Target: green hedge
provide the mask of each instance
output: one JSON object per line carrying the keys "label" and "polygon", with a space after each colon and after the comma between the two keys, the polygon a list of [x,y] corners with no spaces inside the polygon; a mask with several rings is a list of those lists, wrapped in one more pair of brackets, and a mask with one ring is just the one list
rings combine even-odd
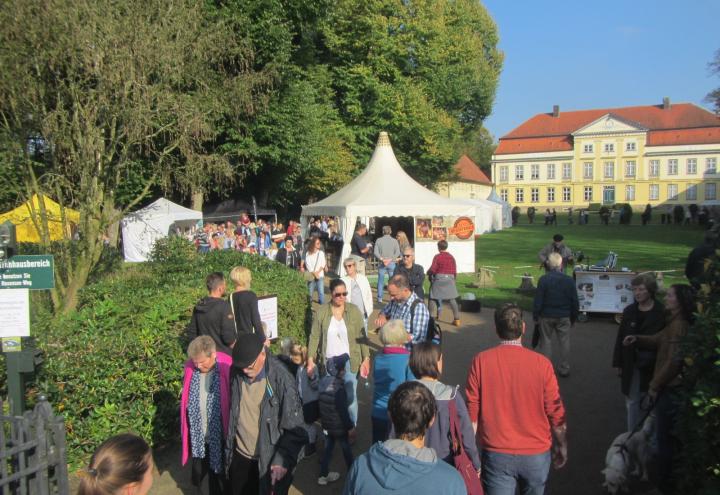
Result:
{"label": "green hedge", "polygon": [[300,275],[274,262],[258,257],[223,250],[199,257],[184,241],[176,238],[159,243],[153,262],[130,267],[122,272],[84,288],[78,310],[70,316],[54,319],[48,314],[37,314],[33,332],[45,354],[45,363],[39,374],[37,390],[47,393],[52,404],[66,419],[70,463],[78,464],[103,440],[118,432],[130,430],[137,432],[156,444],[179,437],[178,411],[185,344],[184,331],[195,303],[206,294],[204,279],[211,271],[220,271],[228,275],[231,268],[242,264],[253,271],[253,289],[259,295],[278,294],[279,336],[305,340],[309,329],[310,308],[305,284]]}

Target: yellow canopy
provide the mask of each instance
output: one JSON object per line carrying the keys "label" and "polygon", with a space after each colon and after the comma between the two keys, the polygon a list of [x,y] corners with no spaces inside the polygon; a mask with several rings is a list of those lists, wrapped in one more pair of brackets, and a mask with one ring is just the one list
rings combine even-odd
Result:
{"label": "yellow canopy", "polygon": [[[40,209],[38,195],[34,195],[29,201],[6,213],[0,214],[0,225],[8,220],[16,226],[16,236],[17,242],[40,242],[40,237],[32,218],[32,210],[39,214]],[[63,231],[60,205],[48,197],[43,195],[45,208],[47,212],[48,220],[48,224],[51,240],[60,240],[64,238],[70,238],[71,232],[66,232],[63,236]],[[80,213],[69,208],[64,209],[67,222],[71,225],[77,225],[79,222]]]}

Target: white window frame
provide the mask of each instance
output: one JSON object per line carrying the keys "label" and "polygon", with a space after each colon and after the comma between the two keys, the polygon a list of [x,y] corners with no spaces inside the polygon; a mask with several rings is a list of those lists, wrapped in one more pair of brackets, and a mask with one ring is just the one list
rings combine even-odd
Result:
{"label": "white window frame", "polygon": [[571,180],[572,178],[572,163],[566,162],[562,164],[563,169],[562,174],[563,181],[564,180]]}
{"label": "white window frame", "polygon": [[[605,161],[603,164],[603,175],[605,179],[614,179],[615,175],[615,163],[612,161]],[[607,172],[609,171],[610,173]]]}
{"label": "white window frame", "polygon": [[502,182],[508,182],[508,165],[504,165],[499,167],[499,181]]}
{"label": "white window frame", "polygon": [[540,165],[538,164],[531,164],[531,180],[539,180],[540,178]]}
{"label": "white window frame", "polygon": [[593,187],[591,186],[584,186],[583,195],[584,201],[591,202],[593,201]]}
{"label": "white window frame", "polygon": [[594,171],[593,168],[593,162],[584,162],[583,165],[583,178],[587,180],[592,180]]}
{"label": "white window frame", "polygon": [[524,165],[515,165],[515,180],[524,180]]}
{"label": "white window frame", "polygon": [[539,188],[535,187],[534,186],[531,190],[530,202],[533,203],[538,203],[539,201]]}
{"label": "white window frame", "polygon": [[554,163],[551,163],[547,164],[547,179],[550,180],[554,180],[555,178],[555,165]]}
{"label": "white window frame", "polygon": [[649,177],[659,177],[660,173],[660,160],[650,160],[649,167]]}
{"label": "white window frame", "polygon": [[516,203],[524,203],[524,188],[516,188],[515,191],[515,195]]}
{"label": "white window frame", "polygon": [[[705,189],[704,194],[705,200],[716,200],[717,198],[717,184],[715,183],[706,183],[704,189]],[[711,192],[712,190],[712,194],[708,194]]]}
{"label": "white window frame", "polygon": [[625,201],[635,201],[635,186],[633,185],[626,185],[625,190]]}
{"label": "white window frame", "polygon": [[604,152],[607,153],[611,153],[615,151],[614,143],[604,143],[603,148]]}
{"label": "white window frame", "polygon": [[548,187],[547,190],[547,202],[555,202],[555,187]]}
{"label": "white window frame", "polygon": [[676,159],[668,159],[667,166],[667,175],[670,176],[674,176],[678,175],[678,160]]}
{"label": "white window frame", "polygon": [[669,183],[671,184],[667,184],[667,200],[670,201],[677,201],[678,199],[678,185],[674,183]]}
{"label": "white window frame", "polygon": [[697,173],[697,159],[695,158],[688,158],[686,161],[686,171],[687,175],[696,175]]}
{"label": "white window frame", "polygon": [[709,157],[707,158],[706,159],[706,166],[705,173],[710,174],[716,174],[717,172],[717,158],[713,157]]}
{"label": "white window frame", "polygon": [[584,144],[583,147],[583,153],[587,153],[588,154],[593,153],[594,149],[594,145],[592,144]]}
{"label": "white window frame", "polygon": [[634,141],[629,141],[625,143],[626,145],[625,150],[628,151],[633,152],[637,151],[637,143]]}
{"label": "white window frame", "polygon": [[564,186],[562,190],[562,201],[565,202],[570,202],[572,198],[572,188],[569,186]]}
{"label": "white window frame", "polygon": [[629,177],[633,178],[637,175],[636,174],[637,169],[635,160],[629,160],[625,162],[625,177]]}
{"label": "white window frame", "polygon": [[500,196],[501,200],[507,203],[508,201],[508,189],[501,189],[500,192]]}
{"label": "white window frame", "polygon": [[648,194],[649,200],[654,201],[658,201],[659,199],[660,189],[660,185],[658,184],[650,184],[649,186],[649,190]]}
{"label": "white window frame", "polygon": [[697,199],[697,185],[695,184],[689,184],[685,192],[686,200],[691,201],[696,201]]}

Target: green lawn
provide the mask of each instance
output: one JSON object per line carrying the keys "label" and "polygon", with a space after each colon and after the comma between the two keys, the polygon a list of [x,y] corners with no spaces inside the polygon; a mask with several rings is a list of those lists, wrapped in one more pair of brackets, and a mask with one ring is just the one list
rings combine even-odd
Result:
{"label": "green lawn", "polygon": [[638,225],[616,225],[604,226],[596,224],[584,225],[567,225],[566,217],[558,218],[559,225],[544,227],[542,217],[532,225],[527,224],[527,218],[523,217],[519,226],[482,236],[476,240],[476,266],[493,266],[497,288],[471,288],[467,286],[475,279],[471,274],[459,275],[458,280],[459,293],[474,292],[484,306],[492,307],[502,302],[513,301],[527,309],[531,308],[532,296],[517,292],[521,279],[515,277],[527,272],[535,277],[534,286],[542,272],[536,255],[544,245],[551,241],[553,234],[562,233],[568,246],[574,251],[582,250],[592,263],[601,261],[611,250],[618,255],[618,268],[627,267],[635,272],[674,270],[678,271],[665,274],[665,285],[687,282],[684,276],[685,259],[690,250],[701,242],[704,230],[696,226],[680,226],[652,225],[645,227]]}

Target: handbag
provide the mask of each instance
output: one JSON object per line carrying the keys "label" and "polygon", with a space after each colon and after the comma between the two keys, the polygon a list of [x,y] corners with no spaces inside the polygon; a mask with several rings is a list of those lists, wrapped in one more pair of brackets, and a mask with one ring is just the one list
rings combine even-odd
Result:
{"label": "handbag", "polygon": [[307,282],[311,282],[315,281],[315,277],[314,273],[306,271],[305,270],[302,274],[305,281]]}
{"label": "handbag", "polygon": [[459,420],[455,400],[451,399],[448,404],[449,410],[450,431],[451,441],[451,453],[453,457],[454,466],[461,476],[465,484],[468,495],[483,495],[484,491],[477,471],[473,465],[471,460],[463,447],[462,438],[459,425]]}

